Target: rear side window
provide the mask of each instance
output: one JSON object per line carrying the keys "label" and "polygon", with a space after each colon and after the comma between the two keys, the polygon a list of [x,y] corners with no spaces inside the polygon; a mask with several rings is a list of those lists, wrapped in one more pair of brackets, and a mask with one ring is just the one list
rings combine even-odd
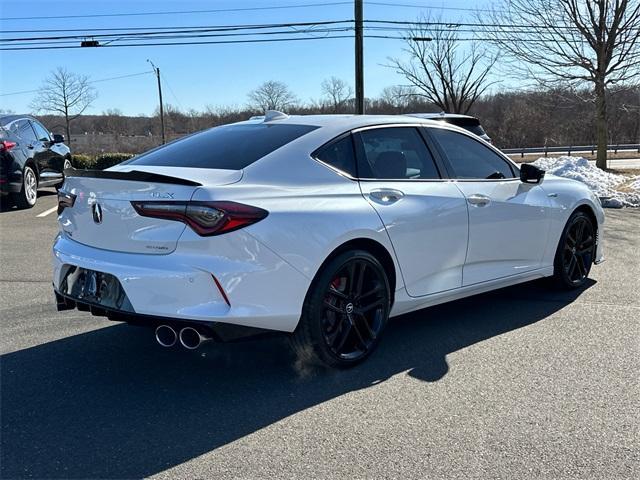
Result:
{"label": "rear side window", "polygon": [[15,134],[19,136],[23,141],[32,142],[37,140],[36,135],[28,120],[19,120],[11,125],[13,130]]}
{"label": "rear side window", "polygon": [[388,179],[436,179],[440,178],[434,159],[417,129],[413,127],[394,127],[364,130],[359,133],[363,147],[365,164],[360,171],[360,177],[365,178]]}
{"label": "rear side window", "polygon": [[444,152],[453,170],[454,177],[461,179],[491,179],[514,178],[514,173],[508,162],[479,141],[461,133],[439,128],[429,128],[428,132],[437,142]]}
{"label": "rear side window", "polygon": [[353,177],[356,177],[356,163],[352,136],[350,134],[338,140],[337,140],[322,148],[315,154],[315,158]]}
{"label": "rear side window", "polygon": [[318,127],[305,125],[281,124],[261,124],[241,124],[221,126],[180,139],[125,162],[123,164],[138,165],[169,166],[236,170],[243,169],[261,158]]}

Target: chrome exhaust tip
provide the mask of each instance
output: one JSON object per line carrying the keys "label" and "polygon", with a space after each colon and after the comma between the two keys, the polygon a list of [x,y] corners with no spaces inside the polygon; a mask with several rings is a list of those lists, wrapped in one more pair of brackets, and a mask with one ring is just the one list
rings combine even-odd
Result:
{"label": "chrome exhaust tip", "polygon": [[212,338],[201,332],[192,327],[185,327],[180,330],[179,335],[180,344],[185,348],[190,350],[194,350],[198,348],[201,344],[211,340]]}
{"label": "chrome exhaust tip", "polygon": [[177,343],[178,336],[175,330],[171,327],[167,325],[161,325],[156,328],[155,333],[155,337],[157,342],[162,346],[168,348],[173,346]]}

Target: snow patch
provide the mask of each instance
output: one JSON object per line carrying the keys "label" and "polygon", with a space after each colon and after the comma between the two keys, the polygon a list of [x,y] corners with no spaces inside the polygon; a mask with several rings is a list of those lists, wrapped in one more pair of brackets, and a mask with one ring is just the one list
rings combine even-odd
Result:
{"label": "snow patch", "polygon": [[602,206],[611,208],[632,207],[640,207],[640,175],[634,176],[629,176],[607,172],[600,169],[583,157],[576,157],[563,156],[554,158],[540,158],[532,163],[550,174],[580,181],[586,184],[601,200]]}

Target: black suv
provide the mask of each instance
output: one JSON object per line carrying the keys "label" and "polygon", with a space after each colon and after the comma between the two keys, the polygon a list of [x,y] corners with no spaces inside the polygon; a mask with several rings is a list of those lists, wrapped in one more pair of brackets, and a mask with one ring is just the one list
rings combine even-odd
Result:
{"label": "black suv", "polygon": [[13,200],[18,208],[31,208],[36,204],[38,187],[60,186],[64,180],[64,168],[71,168],[71,156],[69,147],[64,144],[64,135],[52,135],[39,121],[28,115],[0,115],[0,198],[3,204],[9,199]]}
{"label": "black suv", "polygon": [[492,141],[483,128],[479,120],[475,117],[459,114],[450,114],[442,112],[440,113],[420,113],[406,114],[410,116],[444,122],[458,126],[474,134],[489,143],[492,143]]}

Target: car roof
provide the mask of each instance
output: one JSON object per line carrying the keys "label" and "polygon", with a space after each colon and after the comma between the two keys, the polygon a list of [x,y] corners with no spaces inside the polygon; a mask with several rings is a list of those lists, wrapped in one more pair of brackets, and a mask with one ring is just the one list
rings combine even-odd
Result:
{"label": "car roof", "polygon": [[304,135],[302,142],[309,141],[316,142],[320,145],[348,131],[360,128],[395,124],[422,125],[443,126],[443,122],[402,115],[386,115],[326,114],[324,115],[283,115],[273,120],[265,120],[261,118],[236,123],[236,125],[264,124],[269,125],[305,125],[317,127],[315,131]]}
{"label": "car roof", "polygon": [[2,114],[4,115],[0,115],[0,123],[3,124],[7,124],[14,121],[19,119],[23,119],[27,118],[31,120],[35,120],[36,119],[32,116],[28,114]]}
{"label": "car roof", "polygon": [[442,113],[414,113],[407,114],[405,115],[418,118],[431,119],[472,119],[477,120],[477,118],[469,115],[459,114],[455,114],[440,112]]}
{"label": "car roof", "polygon": [[308,125],[322,128],[325,130],[339,130],[346,131],[363,127],[388,124],[414,124],[418,123],[427,125],[434,124],[433,120],[425,119],[403,115],[368,115],[346,114],[321,114],[317,115],[291,115],[279,117],[273,120],[264,121],[264,117],[253,117],[249,120],[236,123],[239,124],[260,124],[258,123],[277,124]]}

